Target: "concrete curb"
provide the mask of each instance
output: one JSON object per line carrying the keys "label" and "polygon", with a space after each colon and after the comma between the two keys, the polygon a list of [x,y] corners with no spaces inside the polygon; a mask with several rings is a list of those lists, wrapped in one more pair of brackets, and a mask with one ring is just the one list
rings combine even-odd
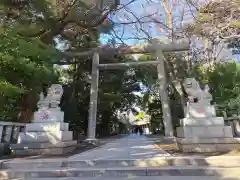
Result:
{"label": "concrete curb", "polygon": [[[218,179],[227,180],[239,180],[239,178],[237,177],[231,177],[223,178],[212,176],[170,176],[164,175],[166,176],[139,176],[121,177],[100,177],[102,176],[96,177],[81,177],[61,178],[57,177],[53,178],[44,178],[38,179],[40,178],[32,178],[27,180],[220,180]],[[19,179],[11,179],[12,180],[26,180],[21,178],[22,179],[17,178]],[[5,179],[5,180],[9,180],[9,179]]]}
{"label": "concrete curb", "polygon": [[116,167],[121,168],[130,167],[162,167],[169,166],[173,167],[186,166],[192,166],[196,167],[200,166],[213,167],[240,167],[240,155],[239,157],[223,158],[216,157],[204,158],[191,158],[193,157],[188,158],[182,157],[166,157],[147,159],[125,159],[103,160],[77,160],[64,158],[60,159],[42,159],[24,160],[6,161],[1,163],[1,169],[11,169],[32,168],[30,169],[39,168],[63,168],[61,167],[70,168],[82,168],[86,169],[93,168],[107,168]]}
{"label": "concrete curb", "polygon": [[32,178],[47,178],[52,177],[50,178],[56,177],[60,178],[61,177],[100,177],[98,176],[105,177],[125,177],[148,176],[219,176],[223,176],[227,174],[235,174],[238,178],[240,175],[239,168],[219,168],[197,167],[199,168],[193,167],[164,167],[160,168],[124,168],[120,169],[114,168],[91,169],[87,170],[70,168],[70,169],[63,168],[55,169],[24,169],[12,170],[0,171],[0,179],[4,179],[25,178],[25,179]]}

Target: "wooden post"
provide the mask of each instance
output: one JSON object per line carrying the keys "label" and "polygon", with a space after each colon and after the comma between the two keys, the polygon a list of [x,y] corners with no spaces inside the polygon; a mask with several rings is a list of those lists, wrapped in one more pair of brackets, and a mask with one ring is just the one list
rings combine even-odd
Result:
{"label": "wooden post", "polygon": [[96,127],[97,113],[97,109],[98,91],[99,71],[98,67],[99,65],[99,55],[96,51],[93,55],[92,64],[92,72],[91,83],[90,100],[89,109],[88,130],[87,139],[90,140],[95,140],[96,138]]}

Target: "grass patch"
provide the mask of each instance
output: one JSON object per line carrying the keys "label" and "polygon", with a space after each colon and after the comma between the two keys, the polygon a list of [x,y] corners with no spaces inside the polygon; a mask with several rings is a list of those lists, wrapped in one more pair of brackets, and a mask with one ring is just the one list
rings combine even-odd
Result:
{"label": "grass patch", "polygon": [[154,148],[158,148],[162,149],[170,154],[174,154],[172,155],[177,154],[181,153],[180,152],[176,143],[164,143],[160,142],[162,143],[157,143],[153,145]]}

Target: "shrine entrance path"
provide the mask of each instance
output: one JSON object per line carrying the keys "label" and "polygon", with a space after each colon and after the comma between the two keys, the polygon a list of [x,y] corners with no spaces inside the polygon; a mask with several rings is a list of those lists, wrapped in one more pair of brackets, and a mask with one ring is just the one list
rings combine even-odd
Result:
{"label": "shrine entrance path", "polygon": [[71,156],[70,155],[69,159],[82,160],[117,160],[130,159],[128,160],[137,159],[147,159],[157,157],[170,156],[170,154],[163,150],[158,148],[154,148],[153,143],[154,145],[154,140],[149,139],[145,136],[130,135],[120,139],[115,140],[117,141],[107,143],[107,144],[99,148]]}

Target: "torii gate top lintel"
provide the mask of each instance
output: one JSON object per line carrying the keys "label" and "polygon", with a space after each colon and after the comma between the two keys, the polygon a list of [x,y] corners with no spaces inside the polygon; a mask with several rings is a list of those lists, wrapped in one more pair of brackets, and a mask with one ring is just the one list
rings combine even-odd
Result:
{"label": "torii gate top lintel", "polygon": [[150,40],[151,43],[144,43],[131,46],[122,46],[115,48],[107,46],[98,47],[88,51],[80,52],[65,52],[64,54],[68,57],[73,57],[82,58],[92,56],[96,51],[99,55],[99,57],[114,54],[136,54],[153,53],[160,49],[164,52],[183,51],[189,50],[190,46],[190,42],[187,40],[176,41],[172,42],[164,43],[161,39],[155,38]]}

